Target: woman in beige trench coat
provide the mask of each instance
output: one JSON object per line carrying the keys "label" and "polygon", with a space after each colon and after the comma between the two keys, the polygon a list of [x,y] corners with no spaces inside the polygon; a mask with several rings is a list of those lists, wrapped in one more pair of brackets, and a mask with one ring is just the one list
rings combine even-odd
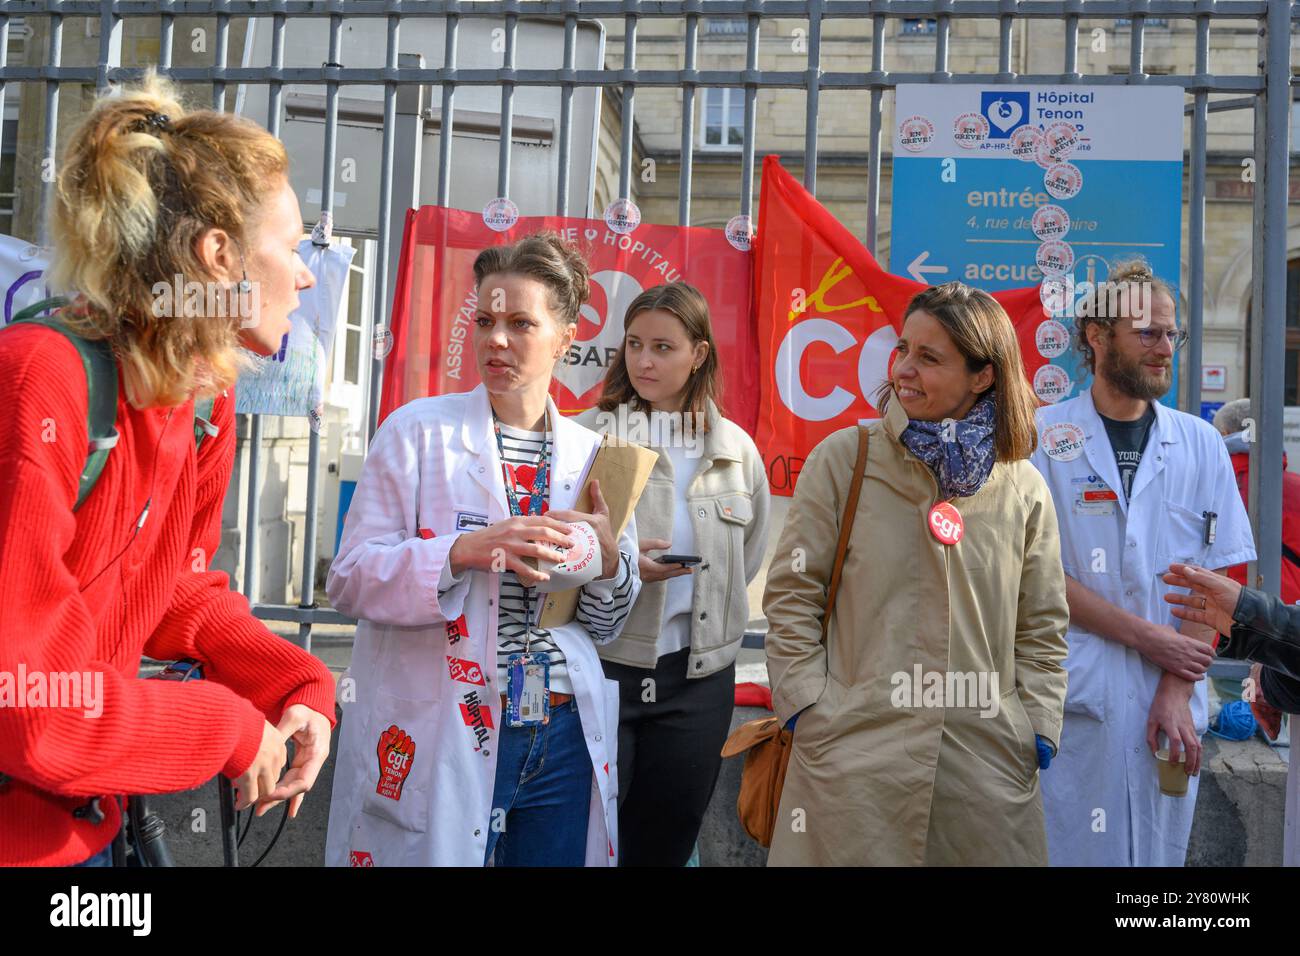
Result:
{"label": "woman in beige trench coat", "polygon": [[[910,302],[890,376],[876,397],[884,418],[871,423],[868,460],[827,642],[821,643],[821,624],[842,514],[856,457],[856,427],[834,432],[806,460],[767,582],[763,607],[769,624],[766,649],[775,712],[784,723],[798,717],[769,859],[771,865],[1046,865],[1047,853],[1040,792],[1037,736],[1055,754],[1066,692],[1067,608],[1055,513],[1046,485],[1027,459],[1035,445],[1034,405],[1010,321],[994,299],[980,291],[951,283],[921,292]],[[932,518],[932,507],[945,500],[958,512],[963,530],[954,544],[954,526]]]}

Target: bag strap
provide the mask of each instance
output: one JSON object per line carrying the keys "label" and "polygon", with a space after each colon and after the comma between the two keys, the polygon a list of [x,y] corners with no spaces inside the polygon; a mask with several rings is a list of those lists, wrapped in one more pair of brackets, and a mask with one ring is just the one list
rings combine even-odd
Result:
{"label": "bag strap", "polygon": [[854,470],[840,525],[840,529],[826,605],[822,619],[822,642],[826,640],[840,582],[845,557],[856,514],[867,459],[869,436],[866,426],[859,424],[857,454]]}
{"label": "bag strap", "polygon": [[[87,339],[70,330],[52,315],[41,315],[65,307],[69,303],[64,297],[52,297],[33,304],[15,315],[10,324],[25,322],[39,324],[59,332],[69,339],[77,349],[85,368],[88,391],[87,430],[90,442],[85,463],[79,480],[78,495],[72,510],[77,510],[89,495],[102,472],[109,452],[117,443],[119,435],[115,428],[118,381],[116,364],[107,342]],[[218,435],[218,428],[211,422],[215,405],[215,396],[195,401],[193,406],[195,447],[197,453],[205,437]]]}
{"label": "bag strap", "polygon": [[90,493],[103,470],[109,451],[118,443],[119,435],[115,427],[118,386],[118,375],[111,349],[106,341],[88,339],[70,330],[54,316],[40,313],[66,306],[67,299],[56,297],[43,300],[19,312],[10,323],[28,322],[45,326],[61,333],[73,344],[81,357],[86,377],[88,394],[87,427],[89,446],[78,485],[78,495],[73,507],[74,512],[81,506]]}
{"label": "bag strap", "polygon": [[215,396],[203,399],[196,399],[193,407],[194,417],[194,431],[196,452],[201,446],[205,437],[210,435],[214,437],[218,434],[219,429],[211,422],[215,404]]}

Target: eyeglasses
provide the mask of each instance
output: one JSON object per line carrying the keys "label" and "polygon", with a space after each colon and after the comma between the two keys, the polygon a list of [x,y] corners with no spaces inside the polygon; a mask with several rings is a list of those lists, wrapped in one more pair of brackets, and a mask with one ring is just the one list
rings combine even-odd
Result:
{"label": "eyeglasses", "polygon": [[1162,339],[1167,339],[1175,352],[1181,349],[1188,341],[1189,333],[1184,329],[1163,330],[1147,328],[1137,330],[1138,336],[1144,348],[1150,349],[1155,347]]}

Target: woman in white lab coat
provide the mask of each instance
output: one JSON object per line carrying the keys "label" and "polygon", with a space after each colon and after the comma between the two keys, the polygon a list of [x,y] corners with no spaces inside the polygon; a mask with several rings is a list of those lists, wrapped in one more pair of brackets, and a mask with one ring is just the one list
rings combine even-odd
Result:
{"label": "woman in white lab coat", "polygon": [[[579,252],[553,234],[542,234],[481,252],[474,265],[478,296],[472,346],[482,384],[471,392],[415,400],[389,415],[375,436],[350,508],[326,589],[335,608],[359,619],[351,667],[340,683],[343,723],[327,840],[328,865],[613,865],[616,861],[618,685],[604,679],[595,645],[616,638],[640,588],[634,520],[616,537],[597,488],[591,515],[571,510],[600,438],[559,414],[548,393],[552,372],[572,341],[580,306],[588,297],[588,267]],[[550,571],[585,539],[593,555],[573,622],[543,631],[536,624]],[[522,700],[506,707],[508,689]]]}

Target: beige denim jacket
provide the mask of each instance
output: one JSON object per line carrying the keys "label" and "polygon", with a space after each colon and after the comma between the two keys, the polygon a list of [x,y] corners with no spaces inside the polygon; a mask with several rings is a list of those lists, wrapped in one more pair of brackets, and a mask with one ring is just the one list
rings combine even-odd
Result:
{"label": "beige denim jacket", "polygon": [[[720,416],[714,403],[708,404],[709,431],[694,436],[702,458],[686,494],[696,543],[695,551],[704,560],[695,570],[688,677],[701,678],[729,666],[736,658],[750,614],[746,587],[760,569],[765,552],[771,498],[763,462],[751,438],[740,426]],[[602,659],[635,667],[654,668],[665,597],[665,582],[645,583],[619,638],[597,649]],[[662,451],[662,435],[658,447],[632,430],[620,436],[661,452],[634,514],[639,538],[671,539],[673,523],[674,479],[672,458]],[[632,411],[626,405],[606,414],[593,407],[575,418],[579,423],[598,432],[620,434],[619,422],[628,421]]]}

